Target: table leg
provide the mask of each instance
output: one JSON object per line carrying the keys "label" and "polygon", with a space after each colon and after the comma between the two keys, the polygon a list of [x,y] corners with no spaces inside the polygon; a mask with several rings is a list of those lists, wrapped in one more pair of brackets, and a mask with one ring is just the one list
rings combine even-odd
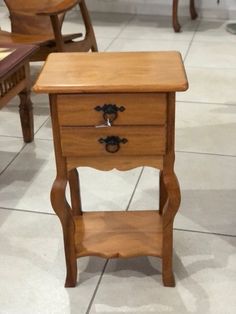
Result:
{"label": "table leg", "polygon": [[51,203],[54,210],[61,222],[63,231],[65,255],[67,271],[66,279],[65,283],[65,287],[75,287],[77,279],[77,262],[75,248],[75,227],[72,215],[72,212],[70,207],[66,200],[65,193],[67,182],[64,178],[57,177],[53,185],[51,192]]}
{"label": "table leg", "polygon": [[80,188],[79,177],[77,169],[75,169],[77,168],[70,170],[68,174],[69,184],[70,188],[71,202],[72,211],[74,215],[81,215],[82,213],[81,201]]}
{"label": "table leg", "polygon": [[30,97],[30,89],[27,88],[23,90],[17,95],[19,95],[20,101],[19,110],[21,123],[23,136],[25,143],[33,141],[34,137],[34,129],[33,112],[33,108],[32,103]]}
{"label": "table leg", "polygon": [[163,171],[160,171],[159,189],[159,214],[161,215],[163,214],[163,210],[167,200],[167,195],[168,197],[167,192],[164,184],[163,177]]}

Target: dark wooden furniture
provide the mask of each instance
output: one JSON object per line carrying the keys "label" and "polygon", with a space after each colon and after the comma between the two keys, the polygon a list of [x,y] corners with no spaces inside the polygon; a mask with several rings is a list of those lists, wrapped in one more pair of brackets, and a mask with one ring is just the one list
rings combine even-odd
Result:
{"label": "dark wooden furniture", "polygon": [[[128,52],[130,53],[58,54],[50,54],[34,88],[36,93],[49,93],[57,171],[57,175],[51,191],[51,199],[52,205],[62,224],[67,268],[66,287],[75,287],[77,272],[76,259],[82,256],[95,255],[107,258],[124,258],[142,255],[150,255],[162,258],[163,272],[163,281],[165,286],[175,286],[172,268],[172,255],[173,221],[180,204],[180,190],[174,170],[175,104],[175,92],[187,90],[188,85],[180,54],[176,52]],[[103,170],[117,169],[126,170],[141,166],[151,166],[161,170],[160,181],[160,209],[142,211],[96,212],[83,212],[80,200],[79,179],[76,167],[87,166]],[[65,193],[67,182],[70,186],[71,206],[67,201]]]}
{"label": "dark wooden furniture", "polygon": [[34,137],[34,130],[33,119],[32,104],[30,98],[30,94],[31,86],[30,81],[29,60],[32,55],[36,52],[38,48],[34,46],[26,45],[28,46],[10,45],[0,45],[0,48],[9,49],[13,50],[13,52],[0,61],[0,108],[4,107],[11,99],[17,95],[19,96],[20,100],[19,110],[22,128],[23,136],[25,142],[31,142]]}
{"label": "dark wooden furniture", "polygon": [[[4,0],[9,10],[11,23],[11,33],[1,30],[0,31],[0,43],[34,44],[39,46],[41,48],[31,57],[31,61],[41,61],[45,60],[48,54],[52,52],[56,52],[81,51],[85,52],[90,50],[97,51],[97,45],[91,20],[84,0],[18,0]],[[75,7],[77,5],[79,5],[85,28],[85,35],[83,39],[79,40],[77,39],[83,37],[82,33],[77,33],[62,35],[62,26],[65,15],[68,11]]]}
{"label": "dark wooden furniture", "polygon": [[[172,24],[175,31],[176,32],[180,32],[181,28],[180,24],[178,20],[178,8],[179,0],[173,0],[172,9]],[[195,5],[194,0],[189,0],[190,2],[190,7],[189,7],[191,19],[196,19],[198,15],[197,14],[195,7]]]}

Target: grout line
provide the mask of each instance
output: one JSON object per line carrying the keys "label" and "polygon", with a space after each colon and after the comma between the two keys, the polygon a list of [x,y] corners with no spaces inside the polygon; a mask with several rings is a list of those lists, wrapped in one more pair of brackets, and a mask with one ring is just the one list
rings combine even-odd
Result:
{"label": "grout line", "polygon": [[16,159],[20,154],[26,146],[27,145],[25,142],[21,148],[12,159],[0,173],[1,176],[5,170],[6,171],[10,166]]}
{"label": "grout line", "polygon": [[223,233],[203,231],[196,230],[184,229],[178,228],[174,228],[175,231],[181,231],[186,232],[197,233],[201,234],[214,235],[223,236],[236,238],[236,235],[227,234]]}
{"label": "grout line", "polygon": [[48,116],[48,117],[38,129],[34,134],[35,135],[39,132],[42,127],[47,123],[50,118],[50,116]]}
{"label": "grout line", "polygon": [[26,210],[27,209],[14,208],[4,207],[0,206],[0,209],[11,211],[14,211],[23,212],[37,214],[42,214],[56,216],[56,214],[54,213],[44,212],[40,211]]}
{"label": "grout line", "polygon": [[89,314],[95,298],[100,284],[105,271],[106,267],[108,263],[109,259],[107,259],[105,263],[100,276],[97,284],[94,291],[90,301],[87,309],[85,314]]}
{"label": "grout line", "polygon": [[142,167],[142,168],[137,181],[134,188],[129,201],[125,210],[126,211],[128,211],[130,205],[132,201],[138,185],[139,183],[144,170],[144,167]]}
{"label": "grout line", "polygon": [[194,154],[203,155],[215,156],[226,157],[235,158],[236,156],[236,155],[221,154],[217,153],[200,152],[190,151],[178,150],[175,150],[175,152],[180,153]]}
{"label": "grout line", "polygon": [[230,106],[235,107],[236,105],[235,103],[224,103],[210,102],[204,101],[206,102],[202,101],[186,100],[176,100],[176,103],[187,103],[198,104],[202,104],[207,105],[205,104],[213,105],[226,106]]}
{"label": "grout line", "polygon": [[109,45],[108,45],[104,51],[104,52],[108,51],[108,50],[112,45],[116,39],[118,39],[120,35],[123,31],[130,23],[135,17],[137,15],[133,14],[132,14],[130,18],[125,22],[123,26],[120,30],[118,34],[113,38]]}

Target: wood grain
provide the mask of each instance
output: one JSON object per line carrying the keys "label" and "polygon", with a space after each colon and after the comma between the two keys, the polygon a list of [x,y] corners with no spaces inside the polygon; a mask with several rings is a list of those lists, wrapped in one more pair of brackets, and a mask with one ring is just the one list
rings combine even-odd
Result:
{"label": "wood grain", "polygon": [[75,217],[76,231],[76,247],[77,257],[93,255],[109,258],[115,258],[120,257],[125,258],[143,255],[158,256],[162,256],[162,219],[158,212],[159,211],[143,211],[111,212],[86,212],[81,216]]}

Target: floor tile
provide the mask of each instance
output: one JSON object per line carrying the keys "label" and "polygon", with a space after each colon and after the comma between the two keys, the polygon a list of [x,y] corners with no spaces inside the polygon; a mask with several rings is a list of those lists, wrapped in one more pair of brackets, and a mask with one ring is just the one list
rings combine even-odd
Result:
{"label": "floor tile", "polygon": [[[20,119],[19,110],[19,100],[16,96],[10,103],[1,109],[0,114],[0,136],[2,135],[6,136],[23,137]],[[49,113],[49,109],[48,105],[41,101],[41,97],[36,97],[31,97],[33,103],[33,107],[34,129],[35,133],[44,123],[48,119]]]}
{"label": "floor tile", "polygon": [[181,187],[182,199],[179,213],[176,215],[175,224],[176,228],[195,230],[201,230],[209,232],[213,232],[232,235],[236,235],[236,231],[235,227],[236,223],[235,207],[236,201],[236,158],[227,156],[207,155],[198,154],[178,153],[176,160],[176,172]]}
{"label": "floor tile", "polygon": [[175,50],[180,51],[183,57],[184,58],[187,51],[189,45],[189,41],[177,41],[157,40],[159,41],[148,40],[131,39],[117,38],[111,45],[108,50],[109,51],[164,51]]}
{"label": "floor tile", "polygon": [[110,260],[98,289],[90,314],[121,313],[165,313],[184,314],[190,313],[219,314],[224,313],[233,314],[236,309],[234,293],[236,286],[236,256],[235,252],[236,238],[218,236],[176,231],[174,234],[174,245],[175,249],[174,258],[174,270],[177,284],[175,288],[167,288],[162,286],[160,270],[161,272],[160,262],[158,258],[143,257],[123,260]]}
{"label": "floor tile", "polygon": [[194,36],[193,42],[198,41],[204,42],[206,43],[213,42],[217,42],[226,43],[224,42],[236,43],[236,36],[226,31],[225,27],[227,23],[234,22],[236,21],[214,20],[207,20],[201,19],[198,27]]}
{"label": "floor tile", "polygon": [[179,102],[176,106],[176,149],[181,151],[198,152],[219,154],[236,156],[235,133],[236,135],[236,106],[232,105],[219,105],[204,103]]}
{"label": "floor tile", "polygon": [[[236,157],[219,156],[185,153],[176,153],[176,172],[181,188],[181,203],[179,211],[176,216],[174,226],[176,228],[199,231],[236,235],[235,227],[236,223],[235,209],[236,199]],[[159,195],[159,171],[145,166],[145,169],[140,180],[129,208],[129,210],[159,209],[158,199]]]}
{"label": "floor tile", "polygon": [[1,278],[0,285],[1,294],[0,295],[1,313],[17,314],[21,313],[28,314],[36,313],[43,314],[67,314],[78,313],[85,314],[104,265],[104,260],[95,257],[91,258],[82,258],[78,260],[78,285],[72,289],[64,289],[65,272],[64,251],[61,227],[59,221],[55,215],[44,215],[40,214],[6,210],[0,209],[0,219],[1,223],[0,236],[0,244],[1,248],[0,257],[0,274]]}
{"label": "floor tile", "polygon": [[[189,67],[199,66],[203,67],[214,68],[235,69],[236,72],[236,60],[235,56],[236,52],[236,46],[229,42],[208,42],[206,46],[206,42],[200,42],[196,41],[191,44],[187,57],[185,61],[185,65]],[[236,39],[235,42],[236,45]]]}
{"label": "floor tile", "polygon": [[0,174],[8,164],[13,160],[23,147],[25,145],[22,139],[11,137],[5,136],[7,137],[0,136]]}
{"label": "floor tile", "polygon": [[236,75],[236,69],[225,69],[196,67],[186,67],[186,70],[189,83],[189,89],[185,92],[177,93],[177,100],[179,101],[200,102],[207,103],[236,104],[236,91],[235,87]]}
{"label": "floor tile", "polygon": [[[3,207],[53,213],[50,202],[50,192],[52,184],[55,178],[55,167],[53,145],[52,141],[46,140],[40,140],[36,139],[34,143],[27,144],[21,153],[4,173],[0,176],[0,206]],[[122,210],[126,209],[141,170],[141,168],[137,168],[126,172],[115,171],[104,172],[88,168],[80,168],[80,177],[82,198],[83,210]]]}
{"label": "floor tile", "polygon": [[119,37],[121,38],[145,40],[145,39],[160,40],[170,40],[174,41],[179,40],[185,40],[189,41],[192,39],[195,30],[199,22],[198,20],[194,21],[191,21],[187,18],[181,18],[182,30],[180,33],[175,33],[171,25],[171,17],[163,16],[138,15],[137,15],[128,23],[121,33]]}

